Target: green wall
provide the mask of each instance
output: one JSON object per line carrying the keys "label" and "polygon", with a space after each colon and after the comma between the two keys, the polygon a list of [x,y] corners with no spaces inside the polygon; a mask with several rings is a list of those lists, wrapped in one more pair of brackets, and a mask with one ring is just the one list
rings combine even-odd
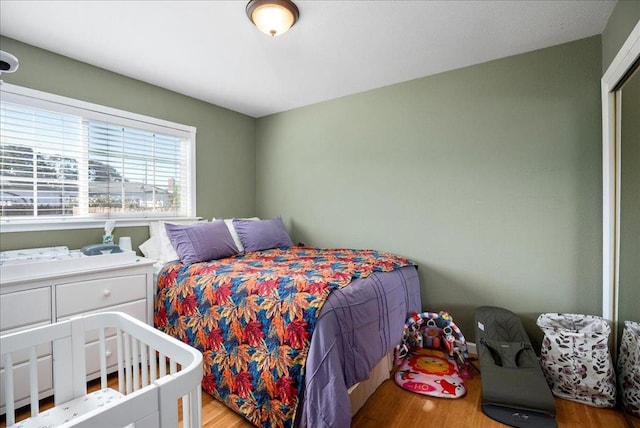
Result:
{"label": "green wall", "polygon": [[343,246],[381,249],[407,256],[419,264],[424,310],[448,310],[467,335],[474,337],[473,312],[478,305],[501,305],[521,315],[530,334],[538,341],[540,333],[533,323],[540,312],[601,313],[602,204],[600,79],[601,75],[601,37],[596,36],[578,41],[362,93],[257,119],[257,211],[262,218],[282,214],[296,240],[319,246]]}
{"label": "green wall", "polygon": [[[321,246],[342,246],[383,249],[410,257],[420,265],[424,310],[449,310],[466,333],[473,338],[473,308],[486,304],[504,306],[520,314],[535,340],[540,334],[533,322],[540,312],[557,311],[601,314],[601,140],[599,83],[605,55],[600,36],[586,39],[346,97],[255,120],[243,115],[8,39],[0,37],[0,47],[18,56],[21,63],[18,73],[3,76],[6,82],[119,108],[197,127],[197,214],[206,218],[217,216],[283,215],[295,240]],[[75,248],[100,240],[101,229],[1,234],[0,250],[62,244]],[[136,246],[147,238],[147,227],[116,229],[116,236],[131,235]]]}
{"label": "green wall", "polygon": [[[80,62],[4,37],[0,37],[0,49],[10,52],[19,58],[20,64],[17,72],[1,76],[5,82],[27,87],[197,127],[196,163],[197,183],[197,215],[203,218],[241,216],[252,216],[255,212],[255,119],[235,112]],[[67,245],[74,248],[101,241],[101,229],[36,232],[30,233],[2,233],[0,240],[0,250],[57,245]],[[115,236],[130,235],[135,247],[148,238],[148,227],[124,228],[116,227]]]}
{"label": "green wall", "polygon": [[619,0],[610,16],[606,26],[602,34],[602,74],[605,72],[624,43],[635,26],[640,20],[640,0]]}

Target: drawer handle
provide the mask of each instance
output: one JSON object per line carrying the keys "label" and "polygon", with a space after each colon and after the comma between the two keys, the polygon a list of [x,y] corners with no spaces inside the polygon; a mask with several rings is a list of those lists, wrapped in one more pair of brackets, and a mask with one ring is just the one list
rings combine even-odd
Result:
{"label": "drawer handle", "polygon": [[103,292],[104,297],[109,297],[111,294],[111,290],[109,289],[104,289]]}
{"label": "drawer handle", "polygon": [[107,350],[105,353],[106,358],[107,358],[111,357],[112,353],[111,351]]}

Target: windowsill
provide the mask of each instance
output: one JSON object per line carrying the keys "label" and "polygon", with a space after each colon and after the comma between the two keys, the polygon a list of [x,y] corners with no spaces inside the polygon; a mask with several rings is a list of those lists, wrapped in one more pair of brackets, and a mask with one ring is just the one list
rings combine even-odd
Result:
{"label": "windowsill", "polygon": [[157,221],[164,221],[180,223],[187,221],[195,221],[201,219],[198,217],[147,217],[145,218],[135,218],[123,219],[113,218],[109,219],[105,218],[101,219],[52,219],[49,221],[4,220],[0,221],[0,233],[45,231],[56,230],[93,229],[103,229],[107,220],[114,220],[116,223],[116,227],[125,227],[148,226],[150,222]]}

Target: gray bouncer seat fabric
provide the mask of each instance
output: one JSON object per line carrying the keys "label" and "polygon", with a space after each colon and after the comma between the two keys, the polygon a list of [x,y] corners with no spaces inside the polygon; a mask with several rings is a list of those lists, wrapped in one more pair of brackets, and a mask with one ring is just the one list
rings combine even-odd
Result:
{"label": "gray bouncer seat fabric", "polygon": [[556,412],[554,398],[544,376],[538,359],[519,317],[506,309],[489,306],[476,308],[475,314],[476,330],[476,343],[480,365],[482,390],[482,411],[489,417],[504,424],[516,427],[537,427],[544,428],[557,426],[555,418]]}

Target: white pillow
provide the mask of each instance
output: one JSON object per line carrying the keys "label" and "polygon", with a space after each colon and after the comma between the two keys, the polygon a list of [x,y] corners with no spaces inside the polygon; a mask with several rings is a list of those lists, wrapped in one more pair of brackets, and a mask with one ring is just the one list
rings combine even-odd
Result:
{"label": "white pillow", "polygon": [[[233,224],[233,219],[223,219],[229,231],[238,250],[238,253],[244,253],[244,247],[235,228]],[[241,218],[244,220],[261,220],[257,217],[252,217],[250,218]],[[212,219],[216,221],[216,218]]]}
{"label": "white pillow", "polygon": [[151,239],[156,239],[155,244],[157,245],[159,253],[159,258],[155,259],[164,263],[180,259],[172,244],[165,229],[165,221],[158,221],[156,222],[150,222],[149,226]]}
{"label": "white pillow", "polygon": [[147,240],[138,247],[145,257],[155,260],[159,260],[160,254],[159,246],[157,243],[158,239],[155,237]]}

